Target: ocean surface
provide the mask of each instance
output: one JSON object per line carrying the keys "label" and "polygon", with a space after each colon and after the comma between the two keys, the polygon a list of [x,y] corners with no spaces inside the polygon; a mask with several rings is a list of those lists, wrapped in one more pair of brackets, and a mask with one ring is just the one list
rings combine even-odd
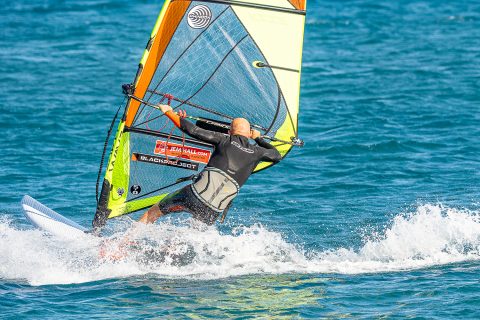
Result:
{"label": "ocean surface", "polygon": [[[138,230],[150,250],[172,244],[180,251],[159,259],[127,259],[123,261],[104,261],[98,257],[99,240],[89,237],[79,242],[51,237],[33,228],[23,216],[19,202],[24,194],[29,194],[60,213],[88,227],[95,211],[95,184],[105,136],[116,110],[123,100],[121,84],[131,82],[163,1],[68,0],[5,1],[0,12],[0,129],[0,319],[152,319],[262,318],[269,319],[389,319],[412,318],[439,319],[479,319],[480,310],[480,2],[455,0],[347,1],[309,1],[306,27],[299,130],[306,147],[294,149],[282,163],[251,178],[240,194],[224,225],[205,227],[180,214]],[[133,223],[128,218],[111,223],[113,237]]]}

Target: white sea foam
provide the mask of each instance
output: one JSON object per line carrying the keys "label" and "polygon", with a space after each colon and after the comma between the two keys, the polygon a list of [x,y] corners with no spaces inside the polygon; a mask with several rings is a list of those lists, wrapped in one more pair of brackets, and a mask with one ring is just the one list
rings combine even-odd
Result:
{"label": "white sea foam", "polygon": [[[139,225],[129,236],[129,244],[123,249],[118,249],[123,240],[119,232],[108,238],[108,246],[103,250],[109,258],[101,258],[98,254],[104,240],[91,236],[83,237],[74,241],[51,237],[37,230],[20,230],[4,219],[0,221],[0,278],[22,280],[34,285],[74,283],[152,273],[168,278],[185,277],[196,279],[212,279],[258,273],[346,273],[350,274],[406,270],[463,261],[480,259],[480,216],[475,212],[442,207],[437,205],[425,205],[417,208],[415,212],[396,216],[382,232],[368,235],[358,250],[342,248],[319,252],[308,252],[297,245],[289,243],[280,233],[271,231],[260,225],[239,227],[229,234],[223,234],[214,227],[209,227],[190,221],[180,224],[165,222],[150,226]],[[127,256],[120,260],[112,259],[119,252]]]}

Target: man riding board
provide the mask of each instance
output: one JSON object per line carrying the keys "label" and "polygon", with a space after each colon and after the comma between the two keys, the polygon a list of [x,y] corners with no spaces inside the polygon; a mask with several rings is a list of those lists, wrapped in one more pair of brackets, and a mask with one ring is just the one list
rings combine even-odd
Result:
{"label": "man riding board", "polygon": [[[277,149],[263,139],[257,130],[251,130],[249,122],[243,118],[235,118],[231,123],[231,127],[228,135],[213,131],[206,130],[199,127],[187,120],[185,112],[175,113],[169,105],[159,105],[159,109],[179,128],[188,135],[198,140],[212,144],[215,148],[214,152],[204,170],[198,174],[192,183],[168,195],[157,204],[153,206],[138,220],[144,223],[152,223],[162,216],[174,212],[185,211],[191,213],[194,218],[210,225],[214,223],[220,214],[226,213],[231,203],[238,193],[240,188],[247,180],[259,162],[266,161],[278,163],[282,158]],[[250,144],[249,139],[254,139],[257,145]]]}

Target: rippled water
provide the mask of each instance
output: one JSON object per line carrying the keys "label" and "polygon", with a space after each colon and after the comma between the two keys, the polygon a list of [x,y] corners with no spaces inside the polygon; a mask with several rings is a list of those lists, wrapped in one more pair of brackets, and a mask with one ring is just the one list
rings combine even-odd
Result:
{"label": "rippled water", "polygon": [[[473,1],[399,1],[391,4],[368,0],[350,1],[309,1],[302,81],[300,133],[307,146],[293,151],[280,165],[251,177],[231,211],[226,224],[207,228],[182,215],[139,229],[130,237],[142,247],[123,261],[102,260],[98,258],[99,238],[57,239],[32,229],[21,213],[19,201],[26,193],[85,226],[91,222],[95,205],[95,182],[105,134],[118,105],[122,103],[120,85],[131,81],[162,2],[24,0],[5,4],[0,14],[0,99],[3,153],[0,161],[0,313],[7,318],[143,318],[306,318],[479,318],[480,220],[479,184],[480,82],[480,3]],[[127,218],[112,225],[112,243],[132,223]]]}

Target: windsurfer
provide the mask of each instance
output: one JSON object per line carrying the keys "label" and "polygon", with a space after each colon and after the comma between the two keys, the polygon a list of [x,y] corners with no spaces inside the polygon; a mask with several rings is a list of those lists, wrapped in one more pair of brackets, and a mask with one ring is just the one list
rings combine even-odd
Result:
{"label": "windsurfer", "polygon": [[[243,118],[235,118],[231,123],[231,128],[228,135],[203,129],[195,125],[186,119],[186,113],[182,111],[176,114],[169,105],[159,105],[159,109],[179,128],[185,133],[194,138],[211,144],[216,148],[207,165],[202,172],[195,176],[192,183],[168,195],[157,204],[153,206],[138,220],[144,223],[152,223],[162,216],[170,213],[183,211],[191,213],[194,218],[210,225],[214,223],[221,213],[223,219],[233,200],[237,195],[240,188],[247,180],[259,162],[264,161],[279,162],[282,158],[277,149],[263,139],[258,130],[251,130],[249,122]],[[248,139],[254,139],[257,144],[251,144]]]}

